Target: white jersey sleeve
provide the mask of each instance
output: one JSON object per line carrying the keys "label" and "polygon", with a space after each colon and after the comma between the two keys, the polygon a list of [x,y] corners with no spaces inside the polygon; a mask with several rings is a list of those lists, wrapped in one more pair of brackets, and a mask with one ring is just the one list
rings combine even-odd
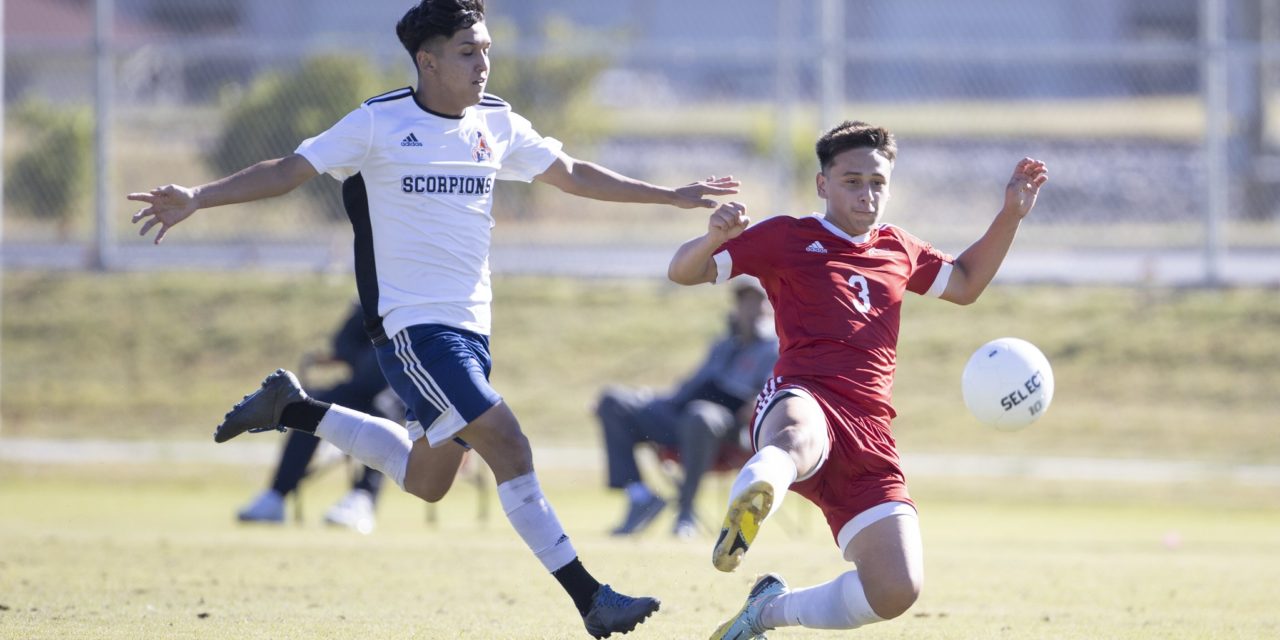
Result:
{"label": "white jersey sleeve", "polygon": [[546,170],[555,159],[562,148],[562,143],[554,138],[544,137],[537,133],[527,119],[513,112],[507,112],[511,129],[511,141],[506,154],[501,161],[501,167],[495,176],[501,180],[514,180],[529,182]]}
{"label": "white jersey sleeve", "polygon": [[373,133],[373,113],[363,106],[350,113],[326,131],[302,142],[295,151],[310,162],[317,172],[326,173],[339,180],[345,180],[358,172],[370,153]]}

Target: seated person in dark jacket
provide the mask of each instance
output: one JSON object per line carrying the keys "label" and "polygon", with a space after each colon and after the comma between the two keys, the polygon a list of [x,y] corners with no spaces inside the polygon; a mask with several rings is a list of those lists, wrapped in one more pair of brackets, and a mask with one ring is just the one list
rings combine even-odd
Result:
{"label": "seated person in dark jacket", "polygon": [[607,455],[609,487],[625,490],[630,505],[623,522],[612,531],[616,535],[636,534],[652,522],[667,503],[642,482],[633,449],[640,442],[652,442],[676,449],[685,472],[678,494],[679,508],[673,534],[686,538],[697,533],[693,504],[703,475],[712,464],[722,445],[737,446],[740,431],[751,417],[753,401],[767,379],[777,358],[778,341],[774,332],[772,311],[761,287],[753,278],[736,278],[731,283],[736,305],[729,317],[729,332],[713,344],[701,367],[672,393],[663,396],[650,389],[612,386],[604,390],[596,408],[603,430]]}

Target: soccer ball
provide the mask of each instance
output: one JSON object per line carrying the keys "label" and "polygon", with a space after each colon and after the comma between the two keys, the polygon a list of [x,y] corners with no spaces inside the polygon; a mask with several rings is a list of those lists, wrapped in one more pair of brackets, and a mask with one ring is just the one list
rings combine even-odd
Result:
{"label": "soccer ball", "polygon": [[1049,362],[1040,350],[1025,340],[1007,337],[987,342],[971,356],[962,373],[962,390],[966,406],[979,421],[1001,430],[1012,431],[1028,426],[1041,417],[1050,406],[1054,391],[1054,378]]}

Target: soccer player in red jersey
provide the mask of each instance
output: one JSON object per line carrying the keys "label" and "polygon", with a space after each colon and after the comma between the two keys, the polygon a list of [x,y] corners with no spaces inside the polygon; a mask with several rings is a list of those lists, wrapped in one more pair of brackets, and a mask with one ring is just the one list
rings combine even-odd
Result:
{"label": "soccer player in red jersey", "polygon": [[890,131],[861,122],[844,122],[818,139],[817,194],[827,202],[826,213],[801,218],[778,216],[749,227],[745,207],[737,202],[721,205],[710,217],[707,234],[682,244],[670,263],[669,278],[684,285],[722,281],[744,274],[760,279],[774,308],[781,355],[757,402],[752,437],[756,454],[744,465],[732,487],[724,525],[712,555],[716,568],[733,572],[756,537],[760,524],[779,506],[788,488],[820,507],[845,558],[857,567],[822,585],[792,590],[775,574],[757,580],[743,608],[716,631],[712,640],[763,638],[765,630],[787,626],[846,630],[899,616],[915,602],[923,582],[922,546],[916,510],[908,492],[889,423],[895,414],[890,402],[902,301],[907,291],[965,305],[976,300],[993,278],[1008,252],[1021,220],[1030,212],[1048,175],[1044,163],[1027,157],[1017,163],[1005,190],[1004,205],[985,233],[955,259],[899,228],[880,222],[887,204],[897,145]]}

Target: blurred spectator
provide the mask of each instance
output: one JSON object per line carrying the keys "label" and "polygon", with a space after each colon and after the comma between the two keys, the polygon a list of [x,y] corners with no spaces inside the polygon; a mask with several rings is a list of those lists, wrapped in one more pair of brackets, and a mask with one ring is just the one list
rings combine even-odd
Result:
{"label": "blurred spectator", "polygon": [[625,490],[629,506],[624,520],[613,530],[613,535],[631,535],[647,527],[665,507],[666,501],[642,482],[633,450],[638,443],[653,442],[662,447],[674,448],[684,469],[678,496],[679,509],[673,533],[680,537],[692,537],[697,531],[693,505],[702,478],[723,446],[739,446],[740,434],[749,421],[753,410],[752,402],[771,373],[777,354],[778,341],[774,332],[772,310],[759,283],[750,277],[733,280],[734,309],[728,318],[728,332],[713,344],[700,368],[668,395],[660,394],[651,389],[611,386],[604,390],[596,408],[604,434],[610,488]]}
{"label": "blurred spectator", "polygon": [[[394,393],[387,393],[388,385],[381,372],[373,346],[364,330],[361,309],[357,303],[349,316],[332,338],[331,351],[326,354],[307,354],[300,372],[332,364],[344,364],[350,369],[339,384],[310,393],[316,399],[338,404],[395,421],[401,421],[405,410]],[[238,513],[241,522],[283,522],[285,497],[295,491],[303,478],[321,441],[312,434],[296,430],[290,430],[270,486]],[[348,527],[361,533],[370,533],[375,525],[374,510],[383,478],[381,473],[364,465],[354,478],[350,491],[325,512],[324,521],[329,524]]]}

